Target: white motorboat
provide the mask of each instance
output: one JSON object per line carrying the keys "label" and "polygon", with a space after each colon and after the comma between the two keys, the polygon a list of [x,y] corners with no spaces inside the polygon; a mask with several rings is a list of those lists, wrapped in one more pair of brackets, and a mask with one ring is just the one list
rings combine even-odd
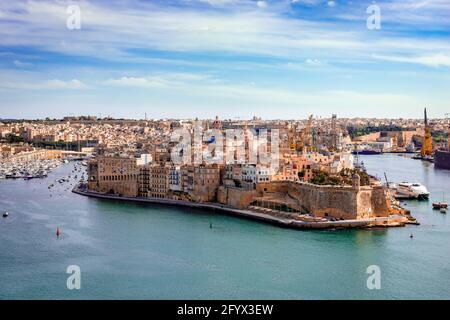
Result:
{"label": "white motorboat", "polygon": [[395,189],[395,196],[396,198],[407,199],[420,199],[418,200],[428,199],[430,194],[426,187],[420,184],[421,183],[415,183],[403,182],[396,185],[394,191]]}

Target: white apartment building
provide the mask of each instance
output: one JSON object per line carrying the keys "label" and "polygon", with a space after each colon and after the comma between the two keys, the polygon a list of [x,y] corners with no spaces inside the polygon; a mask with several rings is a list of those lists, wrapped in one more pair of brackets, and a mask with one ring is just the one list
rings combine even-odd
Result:
{"label": "white apartment building", "polygon": [[255,169],[255,175],[257,184],[258,183],[268,182],[271,181],[271,171],[270,167],[263,166],[261,165],[257,165]]}

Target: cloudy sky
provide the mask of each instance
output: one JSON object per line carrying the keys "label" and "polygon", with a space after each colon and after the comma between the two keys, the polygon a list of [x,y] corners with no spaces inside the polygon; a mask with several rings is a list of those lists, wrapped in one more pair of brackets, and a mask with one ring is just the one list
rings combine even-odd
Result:
{"label": "cloudy sky", "polygon": [[[428,107],[431,117],[443,117],[450,109],[450,0],[333,1],[311,0],[172,0],[22,1],[0,0],[0,118],[20,118],[55,117],[84,114],[133,118],[143,118],[145,112],[151,118],[179,117],[213,118],[216,114],[223,118],[248,118],[255,115],[265,118],[305,118],[310,114],[325,116],[335,113],[342,117],[372,116],[377,117],[421,117],[423,107]],[[374,3],[381,9],[381,29],[368,29],[367,20],[373,11],[368,7]],[[70,5],[77,5],[81,11],[81,29],[69,29],[66,21],[73,22]]]}

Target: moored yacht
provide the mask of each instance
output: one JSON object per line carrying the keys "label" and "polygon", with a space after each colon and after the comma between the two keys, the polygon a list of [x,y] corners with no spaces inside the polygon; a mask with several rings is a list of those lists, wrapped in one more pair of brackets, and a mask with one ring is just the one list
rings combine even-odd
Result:
{"label": "moored yacht", "polygon": [[421,200],[424,199],[428,199],[430,194],[426,187],[420,184],[421,183],[415,183],[403,182],[398,184],[397,183],[395,190],[395,194],[396,198],[411,199],[417,199]]}

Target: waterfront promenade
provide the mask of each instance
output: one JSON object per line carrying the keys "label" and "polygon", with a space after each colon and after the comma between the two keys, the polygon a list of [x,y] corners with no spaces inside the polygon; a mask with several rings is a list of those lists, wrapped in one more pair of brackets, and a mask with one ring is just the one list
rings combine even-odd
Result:
{"label": "waterfront promenade", "polygon": [[86,185],[78,184],[74,187],[73,192],[80,195],[101,199],[140,203],[155,204],[160,205],[186,207],[207,210],[227,214],[234,216],[267,223],[287,228],[300,229],[338,229],[361,228],[384,227],[401,227],[413,222],[398,221],[405,217],[393,216],[383,218],[372,218],[361,220],[317,221],[318,222],[309,221],[305,221],[283,218],[249,210],[241,210],[230,206],[212,203],[199,203],[181,200],[154,198],[132,197],[128,197],[109,194],[103,194],[87,190]]}

